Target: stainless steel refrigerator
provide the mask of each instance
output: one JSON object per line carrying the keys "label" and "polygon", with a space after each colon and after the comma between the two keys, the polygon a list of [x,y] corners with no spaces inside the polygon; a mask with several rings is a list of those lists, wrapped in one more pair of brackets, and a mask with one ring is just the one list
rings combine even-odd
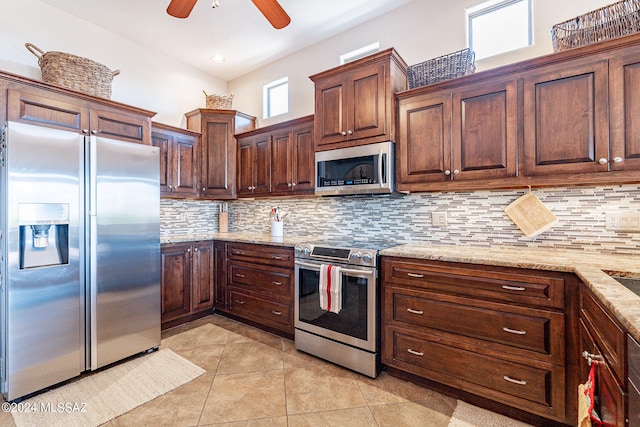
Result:
{"label": "stainless steel refrigerator", "polygon": [[0,315],[2,392],[6,400],[13,400],[74,377],[87,370],[94,370],[138,353],[158,347],[160,343],[160,288],[159,151],[154,147],[8,121],[3,128],[0,156]]}

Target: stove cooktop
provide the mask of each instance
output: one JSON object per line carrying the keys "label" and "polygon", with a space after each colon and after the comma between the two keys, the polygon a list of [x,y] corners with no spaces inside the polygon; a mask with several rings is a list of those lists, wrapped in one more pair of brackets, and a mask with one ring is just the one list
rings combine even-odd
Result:
{"label": "stove cooktop", "polygon": [[296,258],[300,258],[318,260],[329,262],[341,262],[354,265],[362,265],[375,267],[378,263],[378,251],[402,244],[396,240],[386,239],[366,239],[347,236],[343,238],[320,240],[314,243],[306,243],[295,246],[295,254]]}

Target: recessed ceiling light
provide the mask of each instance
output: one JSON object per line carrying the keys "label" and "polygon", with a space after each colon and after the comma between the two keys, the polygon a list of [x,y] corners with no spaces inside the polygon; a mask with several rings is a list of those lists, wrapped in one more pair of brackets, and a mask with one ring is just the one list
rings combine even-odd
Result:
{"label": "recessed ceiling light", "polygon": [[210,58],[214,63],[223,63],[225,62],[225,58],[221,55],[215,55]]}

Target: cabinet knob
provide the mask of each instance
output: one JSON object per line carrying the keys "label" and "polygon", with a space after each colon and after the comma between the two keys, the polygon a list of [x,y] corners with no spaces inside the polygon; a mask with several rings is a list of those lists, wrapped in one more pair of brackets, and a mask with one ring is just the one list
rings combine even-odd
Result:
{"label": "cabinet knob", "polygon": [[295,181],[294,183],[291,184],[292,187],[295,187],[296,185]]}
{"label": "cabinet knob", "polygon": [[292,183],[288,183],[288,185],[287,183],[288,187],[292,187]]}
{"label": "cabinet knob", "polygon": [[347,133],[348,135],[352,135],[354,133],[350,130],[348,130]]}
{"label": "cabinet knob", "polygon": [[455,174],[453,175],[457,175],[461,172],[459,170],[455,169],[453,173]]}
{"label": "cabinet knob", "polygon": [[346,136],[347,134],[344,130],[343,132],[342,130],[341,135]]}
{"label": "cabinet knob", "polygon": [[618,156],[617,156],[613,158],[613,162],[616,163],[620,163],[622,162],[622,158]]}
{"label": "cabinet knob", "polygon": [[82,129],[82,133],[87,134],[89,133],[89,130],[87,129]]}
{"label": "cabinet knob", "polygon": [[449,170],[445,170],[444,173],[446,176],[450,176],[451,175],[451,171]]}
{"label": "cabinet knob", "polygon": [[608,163],[608,160],[605,158],[601,158],[598,160],[599,164],[603,165]]}
{"label": "cabinet knob", "polygon": [[202,189],[202,192],[205,192],[206,190],[206,189],[204,186]]}
{"label": "cabinet knob", "polygon": [[91,133],[95,135],[96,133],[97,135],[99,131],[94,129],[95,130],[91,130]]}
{"label": "cabinet knob", "polygon": [[169,190],[173,190],[174,187],[171,185],[169,185],[168,188]]}
{"label": "cabinet knob", "polygon": [[198,248],[194,248],[194,251],[197,252],[198,250]]}

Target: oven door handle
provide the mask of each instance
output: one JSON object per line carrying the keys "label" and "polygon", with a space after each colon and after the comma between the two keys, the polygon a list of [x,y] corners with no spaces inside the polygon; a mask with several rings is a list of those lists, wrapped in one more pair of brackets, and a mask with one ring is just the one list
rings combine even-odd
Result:
{"label": "oven door handle", "polygon": [[[374,271],[361,270],[357,270],[345,268],[341,268],[341,273],[351,275],[362,275],[374,277]],[[295,261],[295,264],[304,267],[311,268],[315,270],[320,270],[320,264],[313,264],[307,263],[300,261]]]}

